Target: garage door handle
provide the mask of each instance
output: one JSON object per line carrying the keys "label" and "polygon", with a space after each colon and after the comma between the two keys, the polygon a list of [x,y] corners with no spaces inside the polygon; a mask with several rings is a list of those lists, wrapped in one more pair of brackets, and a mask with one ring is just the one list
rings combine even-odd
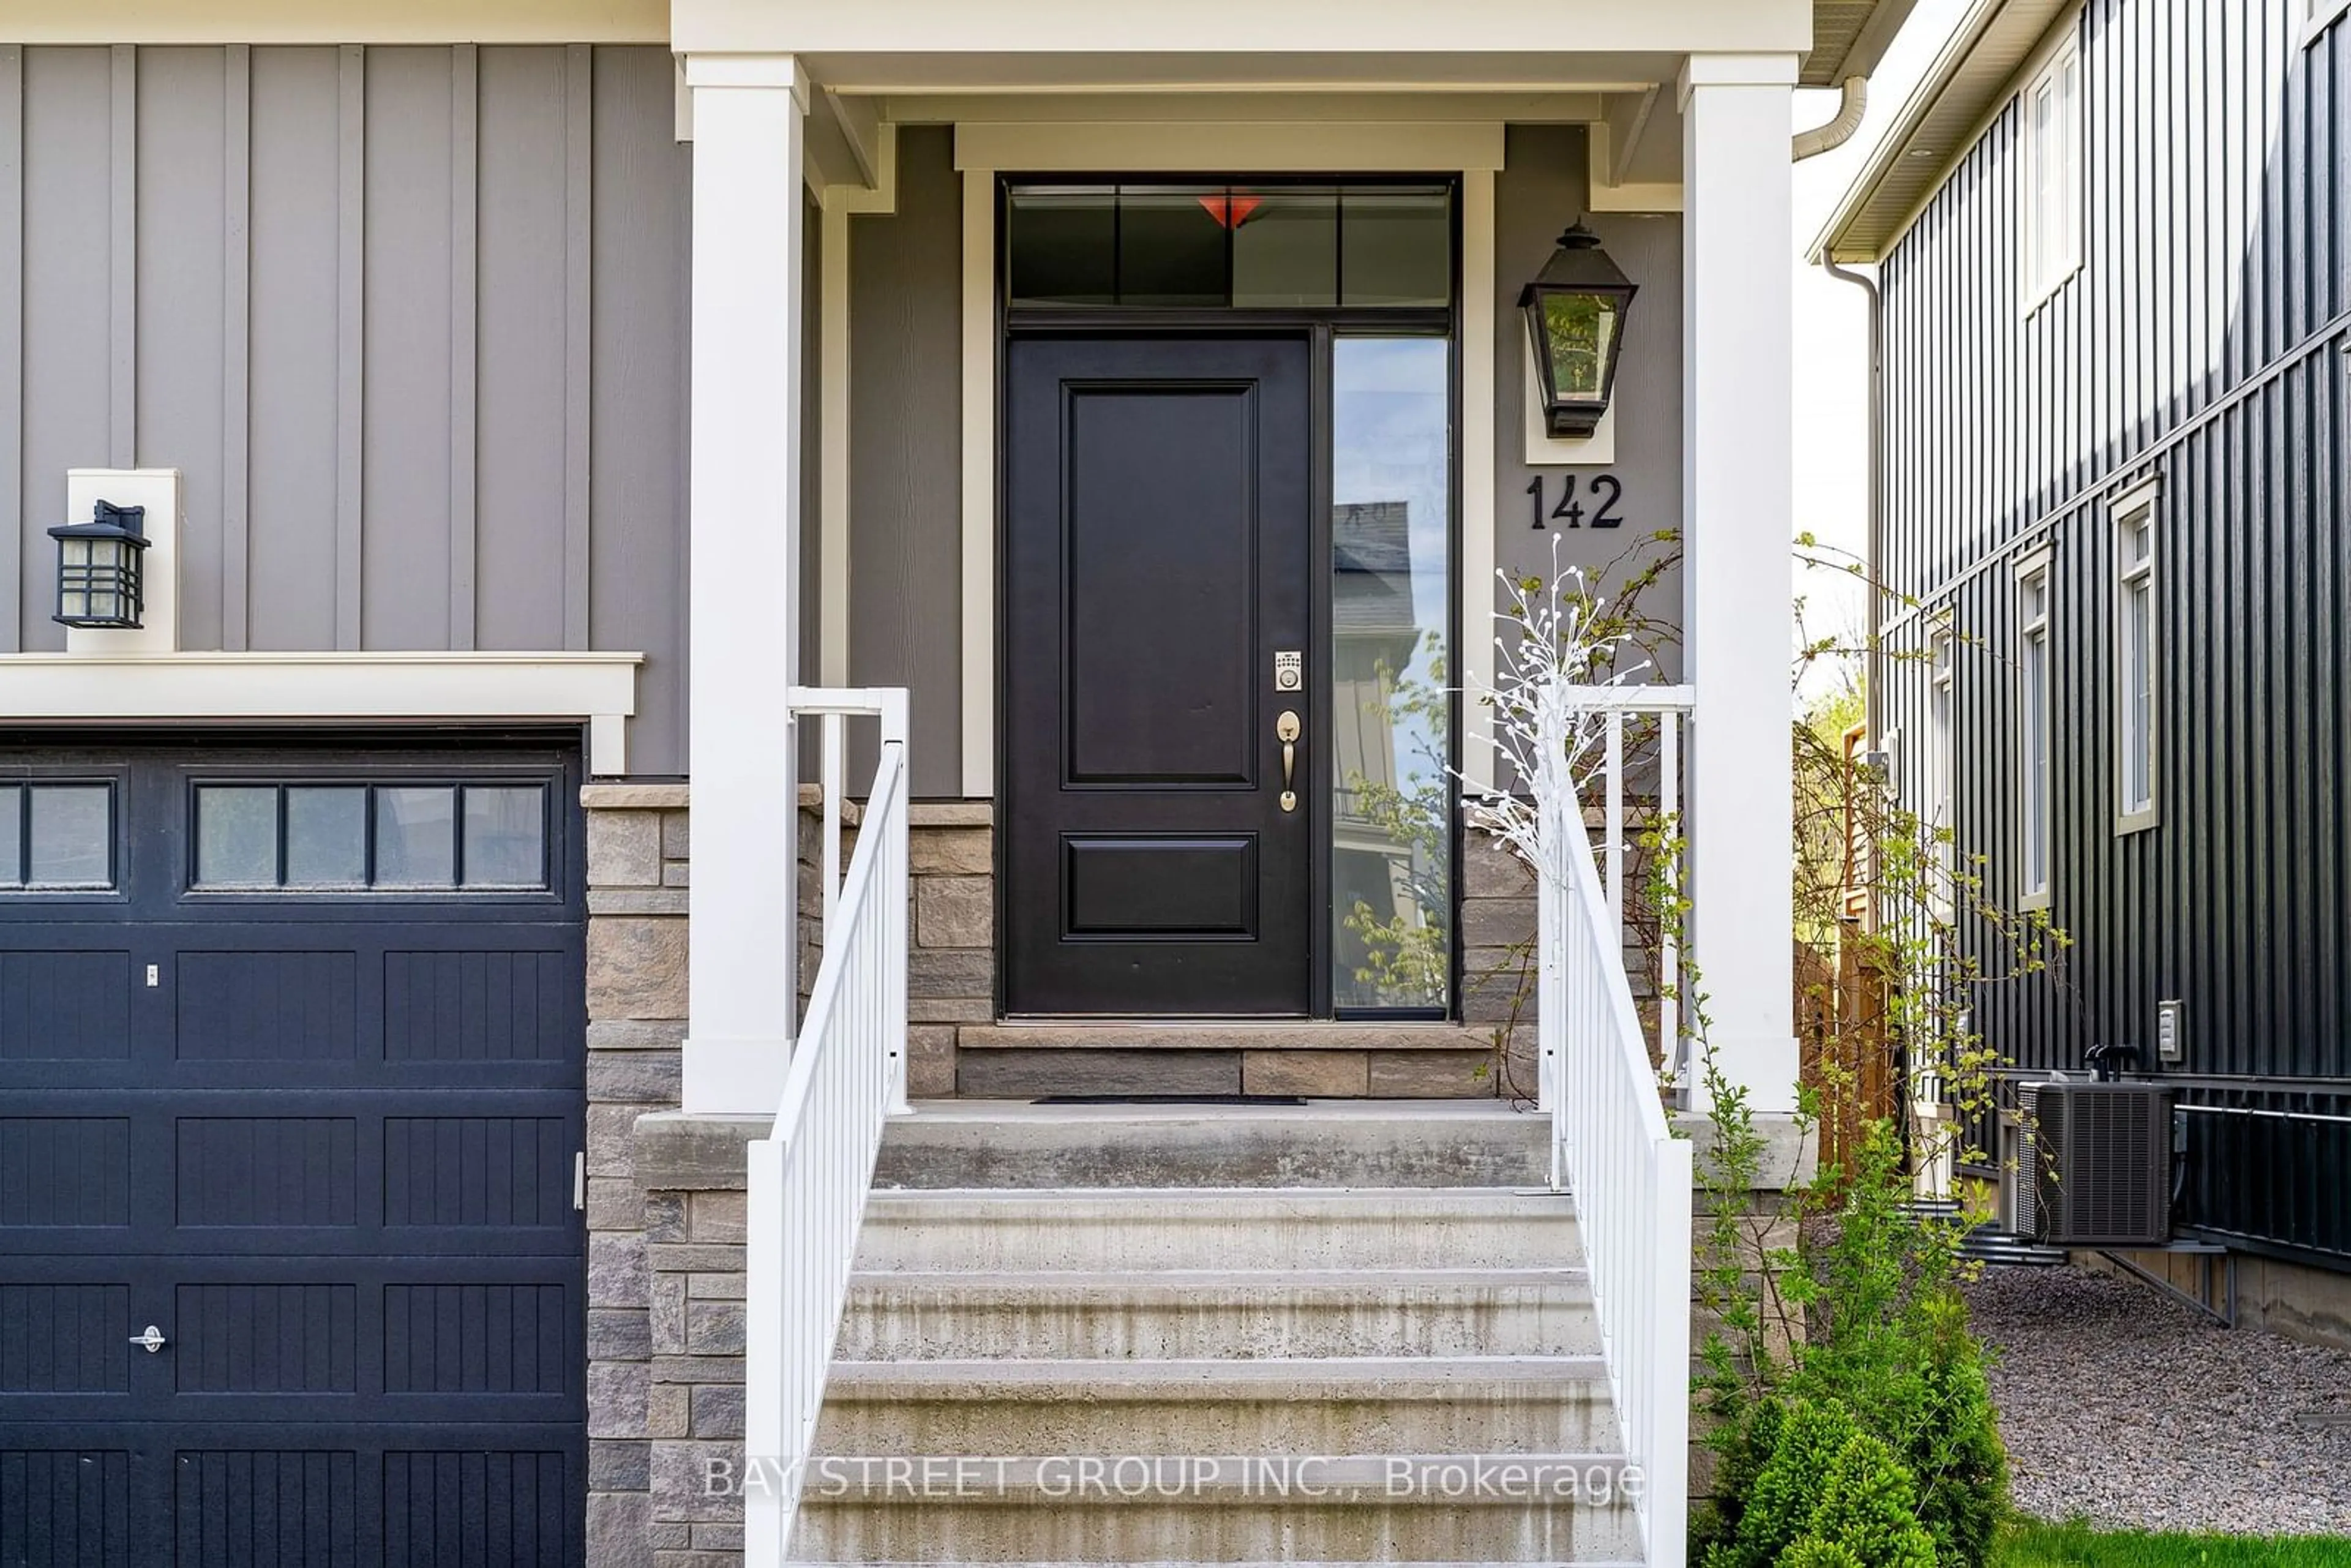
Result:
{"label": "garage door handle", "polygon": [[151,1323],[142,1334],[130,1337],[128,1343],[143,1347],[150,1354],[158,1354],[169,1342],[158,1326]]}

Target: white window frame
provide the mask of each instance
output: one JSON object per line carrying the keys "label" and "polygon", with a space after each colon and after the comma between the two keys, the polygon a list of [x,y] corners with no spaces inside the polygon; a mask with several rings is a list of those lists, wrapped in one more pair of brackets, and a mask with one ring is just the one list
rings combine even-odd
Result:
{"label": "white window frame", "polygon": [[[2116,556],[2114,614],[2116,833],[2121,835],[2148,830],[2159,824],[2158,766],[2160,758],[2162,684],[2161,679],[2160,583],[2158,571],[2157,485],[2150,483],[2134,488],[2111,503]],[[2145,661],[2147,706],[2143,724],[2137,721],[2129,697],[2133,635],[2131,618],[2134,599],[2143,591],[2147,600]],[[2134,801],[2129,791],[2130,761],[2136,750],[2144,757],[2145,797]],[[2148,549],[2145,559],[2134,559],[2133,547],[2144,530]]]}
{"label": "white window frame", "polygon": [[1951,885],[1958,865],[1956,835],[1958,721],[1956,683],[1957,635],[1947,615],[1937,619],[1928,631],[1928,717],[1923,787],[1926,827],[1930,834],[1951,836],[1930,838],[1928,851],[1938,873],[1932,894],[1936,915],[1947,919],[1952,915]]}
{"label": "white window frame", "polygon": [[2027,911],[2048,909],[2053,902],[2055,814],[2053,808],[2053,584],[2051,553],[2044,548],[2020,559],[2014,567],[2017,612],[2018,744],[2017,792],[2019,908]]}
{"label": "white window frame", "polygon": [[[2063,32],[2019,93],[2020,144],[2022,152],[2020,274],[2027,315],[2052,298],[2083,266],[2085,208],[2083,138],[2085,120],[2077,12],[2063,23]],[[2046,97],[2052,111],[2046,129],[2039,120],[2039,110]],[[2047,206],[2060,214],[2053,233],[2046,232]],[[2044,183],[2055,181],[2051,200],[2043,202]]]}

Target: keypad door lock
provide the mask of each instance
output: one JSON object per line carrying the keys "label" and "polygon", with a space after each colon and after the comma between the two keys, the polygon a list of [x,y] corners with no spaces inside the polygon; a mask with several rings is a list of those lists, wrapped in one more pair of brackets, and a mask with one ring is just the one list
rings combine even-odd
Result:
{"label": "keypad door lock", "polygon": [[1302,689],[1303,680],[1302,651],[1277,651],[1274,655],[1274,689],[1282,692],[1295,692]]}

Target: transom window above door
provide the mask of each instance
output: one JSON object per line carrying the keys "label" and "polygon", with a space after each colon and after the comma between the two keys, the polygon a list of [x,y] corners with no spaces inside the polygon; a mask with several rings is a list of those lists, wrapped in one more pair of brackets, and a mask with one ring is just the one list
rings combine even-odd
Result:
{"label": "transom window above door", "polygon": [[193,886],[204,891],[299,891],[538,890],[549,887],[547,790],[540,783],[319,781],[291,783],[202,783],[195,789]]}
{"label": "transom window above door", "polygon": [[1447,308],[1453,299],[1453,195],[1449,183],[1304,184],[1277,183],[1012,183],[1006,186],[1006,277],[1008,303],[1017,307],[1279,309]]}

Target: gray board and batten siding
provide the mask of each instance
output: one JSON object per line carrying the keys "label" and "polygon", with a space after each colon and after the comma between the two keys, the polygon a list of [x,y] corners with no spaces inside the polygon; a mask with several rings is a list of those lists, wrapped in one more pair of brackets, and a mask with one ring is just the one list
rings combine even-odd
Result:
{"label": "gray board and batten siding", "polygon": [[[1928,800],[1930,675],[1922,657],[1938,623],[1955,636],[1955,825],[1960,852],[1983,854],[1990,896],[2012,907],[2020,872],[2016,560],[2045,544],[2053,591],[2053,919],[2077,941],[2055,973],[1984,989],[1975,1016],[1989,1042],[2028,1073],[2080,1069],[2088,1045],[2129,1042],[2154,1062],[2158,1001],[2181,1001],[2184,1060],[2160,1068],[2187,1102],[2242,1113],[2190,1114],[2187,1224],[2343,1267],[2351,1251],[2351,727],[2343,704],[2351,662],[2351,170],[2344,132],[2351,104],[2351,30],[2341,21],[2306,45],[2299,6],[2093,2],[2078,18],[2085,111],[2084,266],[2030,313],[2020,292],[2022,127],[2016,103],[2003,110],[1886,258],[1886,587],[1920,609],[1893,616],[1887,718],[1910,798]],[[2162,483],[2155,515],[2158,685],[2155,827],[2116,831],[2116,528],[2106,501],[2150,474]]]}
{"label": "gray board and batten siding", "polygon": [[17,549],[0,552],[0,651],[56,651],[49,527],[63,520],[66,470],[78,466],[171,466],[186,473],[183,646],[237,650],[616,650],[643,653],[630,760],[641,774],[684,771],[685,490],[690,150],[674,140],[674,64],[663,48],[601,47],[0,47],[0,505],[17,508]]}

